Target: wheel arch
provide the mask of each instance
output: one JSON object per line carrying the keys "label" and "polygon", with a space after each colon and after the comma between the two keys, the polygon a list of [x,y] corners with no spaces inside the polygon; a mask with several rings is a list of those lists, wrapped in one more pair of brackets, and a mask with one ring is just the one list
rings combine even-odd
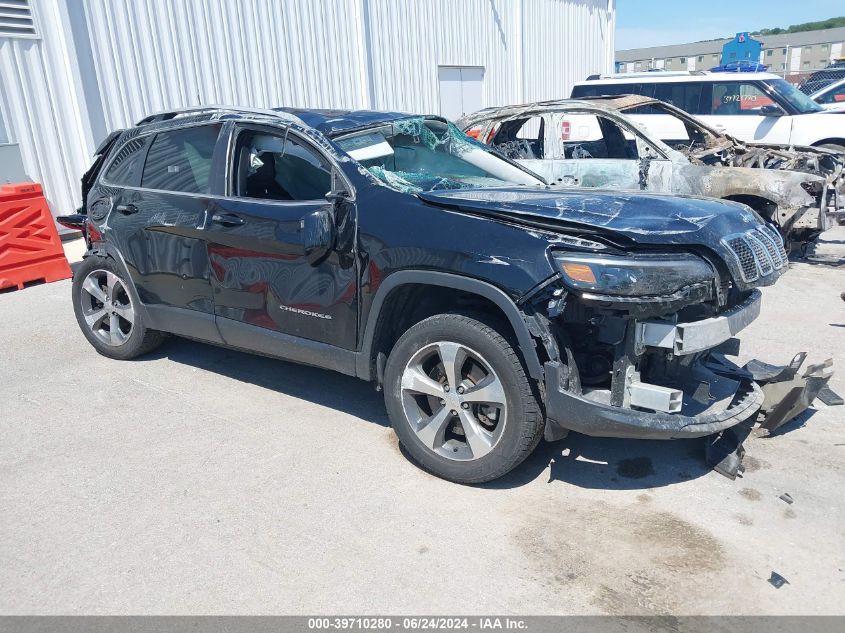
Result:
{"label": "wheel arch", "polygon": [[832,144],[841,146],[845,148],[845,138],[839,138],[833,137],[819,140],[811,144],[814,147],[818,147],[827,144]]}
{"label": "wheel arch", "polygon": [[356,360],[356,373],[362,380],[380,379],[377,356],[383,350],[380,345],[384,324],[384,315],[388,314],[393,301],[403,289],[407,290],[409,286],[443,289],[475,296],[494,305],[510,326],[529,374],[534,379],[541,380],[543,375],[542,368],[534,342],[521,312],[514,302],[504,291],[489,283],[477,279],[449,273],[423,270],[401,270],[393,273],[385,278],[377,290],[369,311],[362,338],[361,348]]}
{"label": "wheel arch", "polygon": [[721,199],[741,203],[750,207],[759,213],[765,218],[770,221],[777,220],[777,213],[779,206],[776,202],[762,195],[746,193],[737,193],[724,196]]}
{"label": "wheel arch", "polygon": [[93,242],[90,249],[84,254],[83,258],[95,257],[110,258],[117,264],[123,274],[124,280],[128,285],[129,289],[132,294],[132,298],[138,306],[139,310],[145,318],[149,321],[150,316],[144,303],[141,299],[134,280],[122,255],[119,250],[113,245],[105,241]]}

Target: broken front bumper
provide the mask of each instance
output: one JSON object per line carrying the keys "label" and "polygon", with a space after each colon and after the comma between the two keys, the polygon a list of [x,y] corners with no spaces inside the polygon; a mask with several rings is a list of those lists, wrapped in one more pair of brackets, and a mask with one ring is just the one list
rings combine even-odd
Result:
{"label": "broken front bumper", "polygon": [[755,416],[763,404],[764,396],[759,386],[748,378],[736,380],[720,376],[704,365],[699,368],[701,379],[710,378],[714,384],[721,383],[719,391],[725,393],[733,387],[727,381],[738,383],[734,395],[727,404],[721,399],[710,401],[712,394],[695,391],[690,393],[684,392],[680,413],[654,412],[615,406],[566,391],[566,367],[556,362],[549,362],[545,364],[547,424],[545,438],[550,441],[563,437],[569,429],[589,436],[649,439],[674,439],[707,436],[734,426]]}
{"label": "broken front bumper", "polygon": [[660,320],[649,320],[638,322],[636,326],[635,351],[639,354],[647,347],[652,347],[669,349],[676,355],[686,355],[711,349],[730,339],[759,316],[762,298],[761,291],[754,289],[743,303],[715,317],[687,323],[676,323]]}
{"label": "broken front bumper", "polygon": [[[592,436],[651,439],[669,439],[698,437],[716,434],[746,421],[753,425],[761,411],[765,417],[764,428],[772,431],[808,407],[829,379],[832,361],[811,368],[800,379],[796,374],[801,364],[797,357],[790,366],[781,368],[754,361],[741,368],[719,354],[707,352],[726,342],[756,319],[760,311],[761,293],[754,289],[743,303],[715,317],[687,323],[651,319],[633,323],[633,353],[637,358],[649,349],[663,351],[681,361],[679,370],[671,376],[656,379],[656,384],[641,381],[636,370],[621,372],[625,385],[614,385],[611,390],[598,390],[575,393],[570,390],[569,367],[562,362],[546,362],[545,367],[545,385],[547,420],[545,438],[550,441],[561,438],[570,430]],[[624,395],[611,404],[613,391]]]}

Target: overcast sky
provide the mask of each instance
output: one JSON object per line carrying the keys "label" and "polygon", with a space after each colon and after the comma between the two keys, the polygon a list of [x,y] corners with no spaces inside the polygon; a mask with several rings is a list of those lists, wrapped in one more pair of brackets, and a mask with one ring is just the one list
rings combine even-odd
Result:
{"label": "overcast sky", "polygon": [[616,50],[682,43],[733,36],[736,32],[788,26],[794,24],[845,15],[845,2],[838,0],[712,0],[689,2],[678,0],[617,0]]}

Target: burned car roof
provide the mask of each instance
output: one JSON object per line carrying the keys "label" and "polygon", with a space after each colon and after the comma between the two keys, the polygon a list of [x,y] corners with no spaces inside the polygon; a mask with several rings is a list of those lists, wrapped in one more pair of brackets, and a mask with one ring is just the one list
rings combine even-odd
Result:
{"label": "burned car roof", "polygon": [[283,107],[274,109],[274,111],[287,113],[297,117],[309,126],[329,137],[333,137],[354,130],[414,116],[408,113],[389,111],[362,110],[322,109],[307,109]]}

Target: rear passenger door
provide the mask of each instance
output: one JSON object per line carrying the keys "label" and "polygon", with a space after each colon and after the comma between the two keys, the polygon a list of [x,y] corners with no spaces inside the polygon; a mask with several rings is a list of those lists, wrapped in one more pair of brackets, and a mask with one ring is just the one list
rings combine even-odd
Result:
{"label": "rear passenger door", "polygon": [[[228,344],[288,358],[292,341],[281,334],[353,350],[356,344],[358,287],[354,254],[355,206],[351,189],[322,151],[296,132],[273,126],[234,124],[229,143],[226,195],[216,201],[206,233],[211,281],[219,331]],[[329,250],[314,257],[307,252],[308,233],[315,217],[330,223],[334,236]],[[330,202],[326,196],[331,191],[344,191],[346,198]]]}
{"label": "rear passenger door", "polygon": [[[776,144],[789,144],[791,131],[791,118],[767,93],[756,81],[724,81],[712,83],[712,98],[702,119],[718,129],[747,142],[762,142]],[[775,116],[765,116],[762,108],[772,109],[779,114]]]}
{"label": "rear passenger door", "polygon": [[[127,143],[126,151],[135,149],[132,168],[137,175],[131,183],[113,195],[113,206],[108,222],[109,234],[120,249],[140,295],[154,322],[159,318],[166,319],[170,330],[203,338],[218,339],[213,321],[213,305],[203,231],[211,201],[209,190],[216,146],[221,128],[220,123],[202,123],[146,135]],[[120,176],[114,164],[104,174],[103,185]]]}

